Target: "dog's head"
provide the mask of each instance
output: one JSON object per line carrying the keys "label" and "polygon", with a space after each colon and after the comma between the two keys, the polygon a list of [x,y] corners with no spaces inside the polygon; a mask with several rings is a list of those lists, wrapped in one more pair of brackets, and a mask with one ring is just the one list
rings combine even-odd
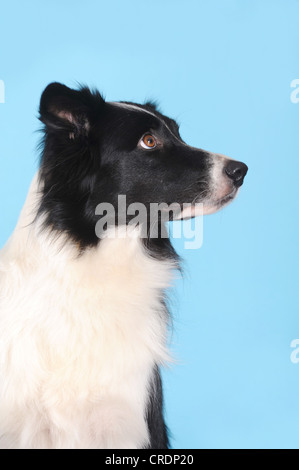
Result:
{"label": "dog's head", "polygon": [[[75,90],[54,82],[48,86],[42,96],[40,106],[40,118],[45,126],[45,136],[40,175],[43,186],[43,194],[40,210],[45,216],[46,223],[57,230],[67,232],[72,238],[86,246],[98,243],[94,228],[98,218],[95,214],[95,208],[99,203],[106,202],[117,208],[118,195],[126,195],[126,205],[138,202],[148,207],[152,203],[178,204],[181,209],[174,214],[175,219],[196,216],[196,203],[202,203],[204,215],[215,212],[234,199],[242,183],[247,171],[247,166],[243,163],[187,145],[182,139],[176,122],[160,113],[152,102],[142,105],[129,102],[106,102],[98,92],[83,88]],[[183,204],[190,204],[188,210],[183,210]]]}

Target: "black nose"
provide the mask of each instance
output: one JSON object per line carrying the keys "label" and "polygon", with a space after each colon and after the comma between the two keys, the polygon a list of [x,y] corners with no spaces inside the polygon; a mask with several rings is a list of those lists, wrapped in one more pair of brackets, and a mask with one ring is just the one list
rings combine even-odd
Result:
{"label": "black nose", "polygon": [[241,162],[232,160],[231,159],[224,169],[227,175],[234,183],[236,187],[238,187],[242,185],[245,176],[248,170],[248,169],[247,165]]}

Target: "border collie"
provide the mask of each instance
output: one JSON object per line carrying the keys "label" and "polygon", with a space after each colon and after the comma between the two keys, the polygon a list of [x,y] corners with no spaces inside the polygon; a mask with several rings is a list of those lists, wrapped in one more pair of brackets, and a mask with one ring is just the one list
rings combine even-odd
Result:
{"label": "border collie", "polygon": [[177,203],[181,209],[172,218],[184,219],[183,203],[191,205],[187,217],[197,216],[196,203],[202,204],[204,214],[215,212],[234,199],[247,171],[247,166],[243,163],[187,145],[182,139],[176,122],[162,114],[153,103],[106,102],[100,94],[85,87],[75,90],[58,83],[52,83],[43,92],[40,104],[40,119],[43,124],[42,156],[39,170],[32,183],[16,228],[0,255],[0,448],[32,448],[36,449],[87,448],[124,449],[143,448],[162,449],[170,446],[163,416],[162,386],[159,369],[168,359],[166,344],[168,317],[166,291],[180,262],[168,238],[163,236],[164,222],[160,216],[156,221],[159,227],[159,237],[140,237],[140,225],[126,230],[129,224],[116,218],[116,226],[119,236],[109,237],[108,223],[102,234],[96,234],[95,227],[99,219],[95,209],[100,202],[107,202],[117,209],[118,195],[126,195],[126,204],[141,203],[148,209],[152,203]]}

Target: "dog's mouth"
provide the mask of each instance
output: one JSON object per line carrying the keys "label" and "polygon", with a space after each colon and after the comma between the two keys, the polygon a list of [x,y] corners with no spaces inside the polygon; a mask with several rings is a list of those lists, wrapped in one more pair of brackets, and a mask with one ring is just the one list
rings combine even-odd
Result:
{"label": "dog's mouth", "polygon": [[214,213],[221,209],[230,203],[236,196],[238,192],[238,188],[234,187],[229,193],[225,195],[218,199],[214,200],[213,199],[206,201],[203,202],[203,215],[206,215]]}
{"label": "dog's mouth", "polygon": [[225,195],[218,199],[214,199],[210,198],[202,201],[198,200],[194,202],[194,204],[189,205],[181,211],[173,220],[184,220],[200,216],[211,214],[216,212],[224,207],[230,203],[236,196],[238,192],[238,188],[233,188],[229,193]]}

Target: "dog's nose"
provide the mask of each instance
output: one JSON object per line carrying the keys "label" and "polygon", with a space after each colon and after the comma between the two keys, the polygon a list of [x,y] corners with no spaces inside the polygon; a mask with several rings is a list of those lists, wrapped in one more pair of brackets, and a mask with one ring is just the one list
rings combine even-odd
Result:
{"label": "dog's nose", "polygon": [[247,165],[241,162],[232,160],[224,167],[225,172],[229,178],[233,181],[236,187],[238,187],[242,185],[245,176],[248,170],[248,169]]}

